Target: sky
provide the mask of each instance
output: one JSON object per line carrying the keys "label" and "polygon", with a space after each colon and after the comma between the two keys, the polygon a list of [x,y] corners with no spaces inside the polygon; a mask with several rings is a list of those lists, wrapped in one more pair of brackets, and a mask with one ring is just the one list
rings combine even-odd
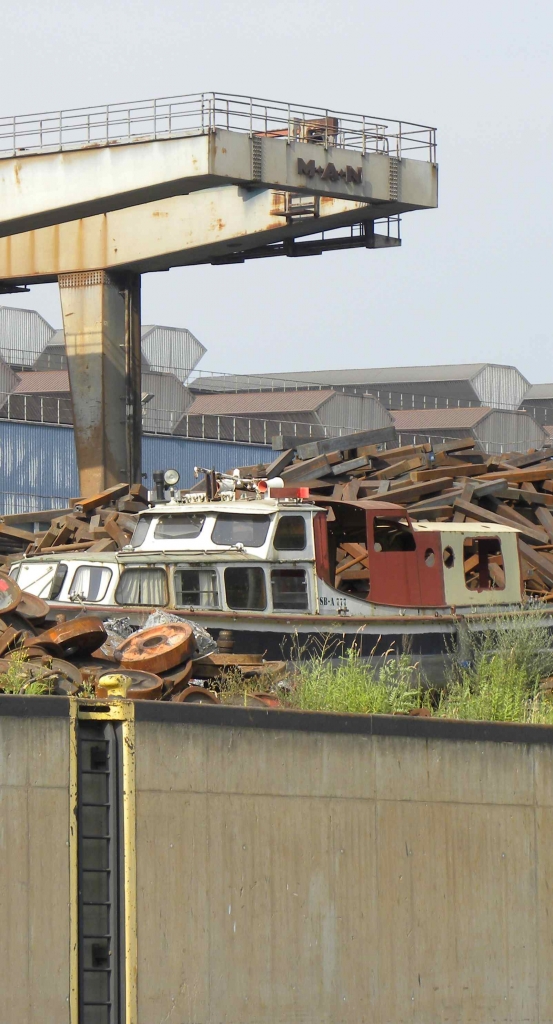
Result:
{"label": "sky", "polygon": [[[386,251],[352,250],[303,259],[254,260],[235,266],[182,268],[143,277],[142,321],[189,328],[208,349],[201,366],[226,372],[262,372],[480,361],[515,364],[532,383],[553,381],[551,303],[551,168],[553,161],[553,6],[541,0],[466,0],[462,3],[428,0],[375,3],[371,0],[256,0],[193,0],[87,0],[19,0],[3,21],[0,73],[1,115],[7,115],[216,90],[412,121],[438,127],[439,209],[406,214],[402,223],[402,248]],[[37,309],[55,328],[62,324],[56,285],[40,285],[24,295],[2,296],[1,304]]]}

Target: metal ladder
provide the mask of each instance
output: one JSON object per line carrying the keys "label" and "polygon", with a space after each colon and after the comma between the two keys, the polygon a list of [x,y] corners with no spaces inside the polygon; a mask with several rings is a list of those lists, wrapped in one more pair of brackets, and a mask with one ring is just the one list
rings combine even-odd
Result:
{"label": "metal ladder", "polygon": [[121,947],[123,895],[121,872],[122,851],[120,797],[121,733],[118,722],[80,720],[77,729],[77,783],[78,902],[79,1024],[118,1024],[123,1019],[124,995],[124,972],[121,968],[123,952]]}

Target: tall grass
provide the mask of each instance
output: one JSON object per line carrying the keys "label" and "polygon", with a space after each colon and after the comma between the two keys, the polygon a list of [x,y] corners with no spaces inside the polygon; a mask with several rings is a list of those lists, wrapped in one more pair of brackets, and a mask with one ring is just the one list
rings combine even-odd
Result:
{"label": "tall grass", "polygon": [[358,647],[354,646],[337,666],[326,660],[324,651],[308,660],[297,662],[291,687],[284,699],[288,706],[300,709],[372,714],[406,713],[415,708],[426,707],[436,716],[445,718],[553,724],[553,691],[544,690],[542,683],[553,675],[553,636],[545,624],[542,608],[529,608],[526,616],[507,613],[484,622],[481,629],[468,635],[468,660],[461,666],[454,648],[448,652],[442,687],[437,690],[424,689],[420,683],[419,668],[407,654],[396,655],[390,650],[377,668],[361,659]]}
{"label": "tall grass", "polygon": [[461,668],[452,657],[435,713],[442,717],[496,721],[531,722],[553,724],[553,700],[550,694],[541,688],[544,681],[553,676],[553,636],[545,624],[542,606],[528,607],[525,617],[510,612],[490,619],[481,631],[470,635],[470,663]]}
{"label": "tall grass", "polygon": [[383,657],[381,668],[376,670],[361,660],[358,646],[352,646],[341,663],[335,666],[321,654],[296,664],[293,684],[284,699],[288,706],[304,710],[315,710],[375,714],[390,714],[408,711],[421,705],[422,693],[416,683],[417,667],[406,653],[396,657],[392,650]]}

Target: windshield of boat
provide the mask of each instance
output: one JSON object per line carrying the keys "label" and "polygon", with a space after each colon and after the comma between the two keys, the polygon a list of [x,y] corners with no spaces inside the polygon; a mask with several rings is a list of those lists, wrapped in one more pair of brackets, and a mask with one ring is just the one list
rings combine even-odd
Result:
{"label": "windshield of boat", "polygon": [[265,542],[268,532],[271,517],[267,515],[234,514],[221,514],[217,516],[211,539],[214,544],[230,547],[240,543],[246,547],[261,547]]}
{"label": "windshield of boat", "polygon": [[201,532],[206,518],[204,514],[196,513],[179,513],[177,514],[168,514],[160,516],[154,530],[154,538],[172,540],[197,538]]}

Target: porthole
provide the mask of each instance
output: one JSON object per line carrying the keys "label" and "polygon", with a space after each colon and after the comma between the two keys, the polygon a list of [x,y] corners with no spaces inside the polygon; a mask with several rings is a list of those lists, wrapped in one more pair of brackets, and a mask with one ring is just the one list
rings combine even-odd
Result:
{"label": "porthole", "polygon": [[444,549],[443,556],[443,560],[445,568],[453,568],[455,560],[455,556],[452,548],[448,546]]}

